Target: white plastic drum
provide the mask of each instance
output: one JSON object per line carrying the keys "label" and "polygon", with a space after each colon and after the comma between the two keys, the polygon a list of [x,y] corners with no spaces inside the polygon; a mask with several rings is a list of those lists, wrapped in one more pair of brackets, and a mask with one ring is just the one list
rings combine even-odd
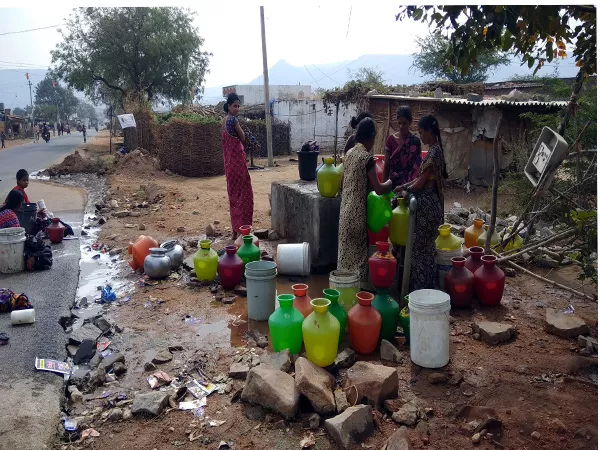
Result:
{"label": "white plastic drum", "polygon": [[423,289],[409,293],[410,315],[410,352],[412,362],[422,367],[429,368],[441,368],[449,363],[449,345],[450,327],[449,323],[450,301],[449,295],[442,291],[429,289]]}
{"label": "white plastic drum", "polygon": [[293,244],[279,244],[277,248],[277,263],[278,273],[282,275],[307,276],[310,275],[311,264],[310,253],[310,247],[308,243],[304,242],[305,243]]}

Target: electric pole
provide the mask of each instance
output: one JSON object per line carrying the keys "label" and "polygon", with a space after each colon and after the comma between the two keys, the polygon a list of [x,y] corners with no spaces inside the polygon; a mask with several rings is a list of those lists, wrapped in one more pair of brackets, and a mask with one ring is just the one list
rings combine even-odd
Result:
{"label": "electric pole", "polygon": [[33,110],[32,93],[32,84],[30,80],[28,80],[28,82],[30,93],[30,98],[31,112],[31,116],[32,126],[33,124]]}
{"label": "electric pole", "polygon": [[264,7],[260,6],[261,29],[262,41],[263,69],[265,104],[265,114],[267,138],[268,167],[274,167],[273,160],[272,137],[270,105],[269,90],[268,67],[267,60],[266,39],[265,32],[264,11]]}

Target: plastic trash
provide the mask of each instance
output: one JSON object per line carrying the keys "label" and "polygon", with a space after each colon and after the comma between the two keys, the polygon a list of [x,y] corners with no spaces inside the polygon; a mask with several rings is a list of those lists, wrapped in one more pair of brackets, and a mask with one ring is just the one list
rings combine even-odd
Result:
{"label": "plastic trash", "polygon": [[66,418],[64,422],[64,429],[67,431],[76,431],[77,429],[78,423],[77,421],[72,419]]}
{"label": "plastic trash", "polygon": [[108,303],[116,301],[117,297],[116,294],[109,285],[106,285],[103,289],[102,287],[101,296],[101,303]]}

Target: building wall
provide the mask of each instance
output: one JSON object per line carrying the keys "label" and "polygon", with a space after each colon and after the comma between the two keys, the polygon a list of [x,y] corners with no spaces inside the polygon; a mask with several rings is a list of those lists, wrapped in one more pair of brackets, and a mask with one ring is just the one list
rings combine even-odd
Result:
{"label": "building wall", "polygon": [[[331,114],[325,109],[322,100],[284,100],[273,103],[273,116],[278,120],[290,123],[291,147],[292,152],[299,151],[303,143],[309,140],[316,140],[322,148],[333,149],[335,141],[335,107],[330,108]],[[344,135],[352,116],[357,115],[357,107],[353,104],[345,106],[340,104],[338,115],[338,150],[343,148],[345,144]]]}
{"label": "building wall", "polygon": [[[300,98],[310,98],[311,94],[311,86],[289,85],[269,85],[269,95],[271,100],[292,98],[296,99]],[[236,85],[235,88],[238,95],[243,97],[243,104],[247,105],[264,104],[264,85]]]}

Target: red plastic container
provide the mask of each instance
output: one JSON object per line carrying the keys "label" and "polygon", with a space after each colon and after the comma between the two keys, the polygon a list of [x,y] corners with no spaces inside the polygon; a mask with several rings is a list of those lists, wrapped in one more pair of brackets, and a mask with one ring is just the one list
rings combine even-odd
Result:
{"label": "red plastic container", "polygon": [[383,155],[373,155],[374,160],[375,162],[376,172],[380,183],[384,182],[383,181],[383,177],[384,161],[385,156]]}
{"label": "red plastic container", "polygon": [[469,248],[470,256],[466,259],[465,266],[470,272],[474,274],[477,269],[483,265],[481,258],[484,254],[484,249],[481,247],[475,246]]}
{"label": "red plastic container", "polygon": [[483,265],[474,273],[474,286],[477,297],[482,304],[489,306],[497,306],[501,301],[503,294],[505,282],[505,273],[496,265],[497,259],[495,256],[487,255],[481,258]]}
{"label": "red plastic container", "polygon": [[384,226],[384,228],[377,233],[373,233],[370,229],[368,229],[368,233],[369,245],[375,245],[379,241],[388,241],[390,233],[389,228],[389,224]]}
{"label": "red plastic container", "polygon": [[392,287],[395,279],[397,264],[396,258],[389,252],[390,244],[386,241],[380,241],[376,243],[377,251],[368,259],[370,279],[374,287],[378,289],[388,289]]}
{"label": "red plastic container", "polygon": [[64,232],[65,228],[60,222],[60,218],[52,218],[52,222],[47,228],[47,233],[49,238],[51,242],[57,244],[62,242],[64,237]]}
{"label": "red plastic container", "polygon": [[[252,226],[250,225],[243,225],[238,230],[240,234],[237,238],[234,243],[238,249],[241,247],[244,242],[243,240],[243,236],[247,235],[251,235],[252,230]],[[252,235],[253,237],[253,244],[259,247],[259,240],[256,236]]]}
{"label": "red plastic container", "polygon": [[300,311],[305,318],[313,312],[313,307],[310,303],[312,299],[307,295],[308,285],[304,284],[295,284],[291,286],[295,297],[293,303],[293,307]]}
{"label": "red plastic container", "polygon": [[143,269],[144,265],[144,261],[146,257],[150,254],[150,248],[155,248],[159,247],[158,242],[151,237],[143,235],[140,235],[135,243],[130,243],[128,247],[128,254],[133,256],[132,261],[129,262],[130,267],[135,271],[140,268]]}
{"label": "red plastic container", "polygon": [[229,290],[234,289],[241,281],[244,270],[244,265],[243,261],[236,253],[238,249],[234,244],[225,248],[226,253],[219,258],[218,265],[218,272],[221,284],[224,289]]}
{"label": "red plastic container", "polygon": [[375,296],[368,292],[361,291],[356,294],[358,300],[358,304],[354,305],[348,313],[348,330],[352,347],[358,354],[370,354],[376,349],[381,328],[382,319],[380,314],[371,304]]}
{"label": "red plastic container", "polygon": [[465,267],[465,263],[466,259],[461,257],[456,257],[451,259],[453,266],[444,277],[444,284],[446,292],[449,294],[452,307],[463,308],[470,307],[472,302],[473,296],[474,275]]}

